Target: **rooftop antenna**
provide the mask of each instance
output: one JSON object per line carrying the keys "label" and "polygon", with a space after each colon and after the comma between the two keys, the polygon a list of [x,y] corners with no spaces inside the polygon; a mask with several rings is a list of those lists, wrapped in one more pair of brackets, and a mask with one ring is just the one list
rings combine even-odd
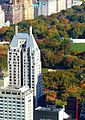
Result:
{"label": "rooftop antenna", "polygon": [[30,36],[32,36],[32,24],[30,27]]}
{"label": "rooftop antenna", "polygon": [[18,32],[18,25],[16,25],[15,28],[15,36]]}

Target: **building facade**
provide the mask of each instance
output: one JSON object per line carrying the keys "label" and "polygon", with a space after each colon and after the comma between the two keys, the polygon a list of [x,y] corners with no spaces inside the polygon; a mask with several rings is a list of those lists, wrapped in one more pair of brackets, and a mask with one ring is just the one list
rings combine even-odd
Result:
{"label": "building facade", "polygon": [[82,107],[80,115],[79,120],[84,120],[85,118],[85,101],[83,101]]}
{"label": "building facade", "polygon": [[37,2],[35,2],[34,7],[34,11],[35,9],[34,13],[35,15],[34,16],[36,17],[40,15],[44,15],[45,16],[53,14],[61,11],[62,10],[66,10],[66,0],[56,0],[58,1],[54,0],[40,0]]}
{"label": "building facade", "polygon": [[8,19],[10,22],[10,23],[15,24],[21,21],[22,21],[22,3],[19,2],[19,0],[7,0],[9,1],[4,1],[1,5],[4,10],[5,14],[5,18],[7,22]]}
{"label": "building facade", "polygon": [[66,0],[66,9],[71,8],[73,3],[73,0]]}
{"label": "building facade", "polygon": [[59,108],[45,107],[39,107],[35,109],[34,114],[34,120],[65,120],[63,119],[67,120],[71,120],[69,115],[66,113],[65,114],[64,108]]}
{"label": "building facade", "polygon": [[47,3],[47,15],[50,15],[57,12],[56,9],[56,0],[48,0]]}
{"label": "building facade", "polygon": [[10,45],[8,53],[8,63],[9,79],[9,84],[11,85],[24,86],[24,85],[28,86],[33,89],[33,93],[34,93],[35,100],[38,100],[36,99],[43,95],[43,88],[42,81],[41,68],[41,64],[40,51],[33,36],[32,31],[32,27],[30,27],[30,35],[29,35],[25,33],[18,33],[15,35],[14,36]]}
{"label": "building facade", "polygon": [[37,2],[34,4],[34,14],[35,18],[40,15],[44,15],[45,16],[50,15],[54,13],[57,13],[56,8],[57,10],[56,6],[57,2],[56,4],[56,0],[39,0],[38,5]]}
{"label": "building facade", "polygon": [[66,0],[57,0],[56,3],[56,13],[61,11],[62,10],[66,10]]}
{"label": "building facade", "polygon": [[0,28],[2,28],[5,24],[5,13],[1,6],[0,7]]}
{"label": "building facade", "polygon": [[15,24],[23,20],[32,19],[34,18],[34,8],[32,2],[32,0],[3,0],[5,1],[1,0],[0,3],[5,12],[5,15],[6,21],[9,20],[11,24]]}
{"label": "building facade", "polygon": [[30,20],[34,19],[34,10],[33,1],[31,0],[22,0],[22,7],[23,15],[22,13],[23,20],[32,19]]}
{"label": "building facade", "polygon": [[4,73],[6,72],[2,73],[4,72],[0,72],[0,87],[3,86],[3,87],[7,87],[9,84],[9,79],[8,72]]}
{"label": "building facade", "polygon": [[77,97],[68,97],[67,100],[66,111],[70,116],[71,114],[72,119],[77,119],[78,117],[78,109],[79,111],[78,105],[78,101]]}
{"label": "building facade", "polygon": [[33,92],[28,88],[30,87],[23,87],[21,88],[8,86],[7,88],[2,87],[1,89],[0,87],[0,120],[33,120]]}

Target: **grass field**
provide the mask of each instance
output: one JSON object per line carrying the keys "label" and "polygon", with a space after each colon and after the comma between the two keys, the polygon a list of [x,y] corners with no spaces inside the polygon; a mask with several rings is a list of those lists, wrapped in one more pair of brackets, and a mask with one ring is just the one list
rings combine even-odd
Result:
{"label": "grass field", "polygon": [[42,72],[43,74],[48,72],[48,68],[42,68]]}
{"label": "grass field", "polygon": [[72,43],[72,48],[73,50],[82,52],[85,51],[85,43]]}

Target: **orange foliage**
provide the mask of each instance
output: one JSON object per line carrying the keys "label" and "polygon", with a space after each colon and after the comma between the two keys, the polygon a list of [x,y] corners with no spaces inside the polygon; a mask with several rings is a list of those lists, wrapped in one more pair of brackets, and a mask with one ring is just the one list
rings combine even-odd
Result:
{"label": "orange foliage", "polygon": [[8,46],[0,45],[0,57],[3,57],[7,55]]}
{"label": "orange foliage", "polygon": [[72,56],[68,56],[66,59],[67,62],[71,62],[74,61],[74,57]]}
{"label": "orange foliage", "polygon": [[78,87],[72,87],[68,89],[69,94],[70,93],[74,93],[74,94],[78,92]]}

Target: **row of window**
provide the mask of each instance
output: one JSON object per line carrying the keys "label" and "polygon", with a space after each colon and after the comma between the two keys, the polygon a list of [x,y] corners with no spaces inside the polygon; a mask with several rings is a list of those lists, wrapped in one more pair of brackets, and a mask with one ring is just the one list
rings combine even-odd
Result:
{"label": "row of window", "polygon": [[[20,95],[20,93],[10,92],[4,92],[3,90],[2,94],[9,94],[16,95]],[[1,96],[0,98],[2,98]],[[6,97],[5,96],[5,98],[6,98]]]}

